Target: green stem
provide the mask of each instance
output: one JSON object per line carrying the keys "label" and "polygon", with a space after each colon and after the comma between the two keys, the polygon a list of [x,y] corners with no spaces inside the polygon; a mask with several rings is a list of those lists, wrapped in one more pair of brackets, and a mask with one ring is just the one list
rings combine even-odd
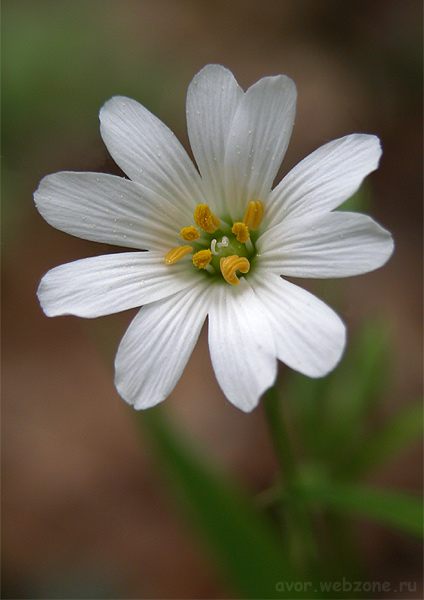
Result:
{"label": "green stem", "polygon": [[289,488],[296,478],[296,463],[292,451],[287,429],[285,425],[283,412],[280,400],[278,396],[277,385],[266,391],[263,401],[266,416],[282,476],[282,482],[285,488]]}
{"label": "green stem", "polygon": [[[290,492],[298,477],[298,471],[295,457],[292,448],[283,408],[278,395],[277,385],[265,393],[263,401],[269,428],[280,469],[280,480],[276,488],[270,491],[270,497],[280,495],[280,508],[287,535],[290,541],[292,559],[296,567],[306,573],[308,568],[317,559],[317,549],[309,518],[303,506],[299,506],[291,496]],[[272,498],[267,497],[268,501]]]}

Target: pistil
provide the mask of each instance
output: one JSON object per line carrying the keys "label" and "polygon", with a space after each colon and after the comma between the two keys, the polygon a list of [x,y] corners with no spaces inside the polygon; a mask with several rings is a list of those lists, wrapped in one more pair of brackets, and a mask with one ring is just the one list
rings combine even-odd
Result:
{"label": "pistil", "polygon": [[[236,273],[239,272],[245,274],[249,272],[251,265],[250,260],[254,255],[255,251],[254,244],[250,236],[250,230],[255,231],[260,225],[263,215],[263,206],[261,201],[251,201],[247,207],[242,221],[234,221],[232,227],[224,221],[220,221],[212,212],[207,204],[198,204],[195,209],[193,218],[196,226],[190,225],[180,230],[180,237],[185,241],[194,245],[183,245],[169,251],[165,258],[165,263],[169,265],[173,264],[188,254],[194,252],[192,261],[194,266],[207,272],[212,275],[217,275],[220,271],[226,282],[234,286],[239,285],[240,281]],[[214,233],[216,238],[211,239]]]}

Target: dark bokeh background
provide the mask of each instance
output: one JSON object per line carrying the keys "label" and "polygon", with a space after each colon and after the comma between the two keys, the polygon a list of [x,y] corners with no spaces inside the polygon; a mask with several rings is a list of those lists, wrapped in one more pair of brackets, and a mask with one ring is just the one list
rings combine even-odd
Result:
{"label": "dark bokeh background", "polygon": [[[100,139],[97,114],[100,107],[114,93],[135,97],[170,126],[188,149],[184,116],[186,88],[194,74],[210,61],[230,67],[244,88],[266,75],[284,73],[296,80],[299,96],[296,124],[282,173],[324,142],[352,132],[375,133],[381,137],[384,153],[379,171],[371,179],[369,212],[395,235],[396,254],[381,271],[337,283],[320,283],[319,295],[337,307],[352,336],[361,323],[378,315],[390,331],[392,364],[382,418],[421,394],[422,360],[422,3],[418,0],[382,0],[347,2],[339,0],[231,0],[83,1],[3,0],[2,194],[3,212],[3,598],[64,598],[225,597],[229,593],[212,568],[208,551],[178,513],[158,474],[146,439],[139,439],[131,410],[117,395],[113,385],[113,354],[134,312],[88,321],[67,317],[50,320],[43,316],[35,295],[39,279],[50,267],[79,258],[115,250],[64,235],[48,226],[33,208],[32,194],[43,175],[60,170],[117,171]],[[271,484],[275,464],[260,408],[247,416],[230,406],[221,394],[212,374],[204,331],[184,375],[165,405],[170,417],[219,463],[255,493]],[[362,548],[372,579],[420,580],[421,560],[419,547],[406,538],[362,523]],[[420,489],[421,471],[420,448],[415,448],[379,473],[374,482],[410,490]],[[421,587],[409,597],[422,598]]]}

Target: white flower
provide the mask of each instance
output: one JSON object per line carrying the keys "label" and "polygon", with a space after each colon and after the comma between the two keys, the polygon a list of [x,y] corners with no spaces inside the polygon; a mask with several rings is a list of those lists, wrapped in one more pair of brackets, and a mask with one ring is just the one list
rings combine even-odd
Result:
{"label": "white flower", "polygon": [[295,116],[296,88],[288,76],[264,77],[244,93],[229,70],[217,65],[206,66],[190,83],[187,99],[187,118],[189,138],[199,173],[171,131],[139,103],[125,97],[112,97],[100,111],[101,135],[111,155],[130,179],[105,174],[61,172],[43,178],[34,198],[40,214],[54,227],[81,238],[133,248],[137,251],[88,258],[54,268],[43,277],[37,294],[47,316],[71,314],[83,317],[95,317],[142,306],[123,337],[116,356],[116,387],[123,398],[137,409],[149,408],[164,400],[177,384],[208,315],[210,356],[217,379],[228,400],[244,411],[251,411],[276,378],[277,360],[310,377],[323,377],[339,363],[345,344],[345,327],[340,319],[324,302],[280,276],[323,278],[351,276],[371,271],[386,263],[393,250],[392,236],[367,216],[346,212],[332,212],[357,190],[365,176],[377,168],[381,152],[377,136],[353,134],[324,145],[297,165],[275,188],[271,188],[289,142]]}

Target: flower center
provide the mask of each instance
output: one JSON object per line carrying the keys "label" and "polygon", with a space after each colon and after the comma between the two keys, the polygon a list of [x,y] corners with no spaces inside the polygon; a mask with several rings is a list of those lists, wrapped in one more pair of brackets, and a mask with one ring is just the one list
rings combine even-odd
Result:
{"label": "flower center", "polygon": [[169,250],[165,258],[165,264],[172,265],[190,253],[194,253],[192,259],[194,267],[204,270],[210,275],[221,275],[228,284],[236,285],[240,283],[237,272],[245,274],[249,272],[252,260],[256,253],[254,242],[251,237],[250,232],[255,230],[260,226],[263,215],[263,204],[259,201],[251,201],[246,210],[242,221],[233,222],[232,228],[228,223],[219,220],[211,211],[208,205],[204,204],[197,205],[193,218],[196,225],[190,225],[181,229],[180,235],[183,240],[188,243]]}

